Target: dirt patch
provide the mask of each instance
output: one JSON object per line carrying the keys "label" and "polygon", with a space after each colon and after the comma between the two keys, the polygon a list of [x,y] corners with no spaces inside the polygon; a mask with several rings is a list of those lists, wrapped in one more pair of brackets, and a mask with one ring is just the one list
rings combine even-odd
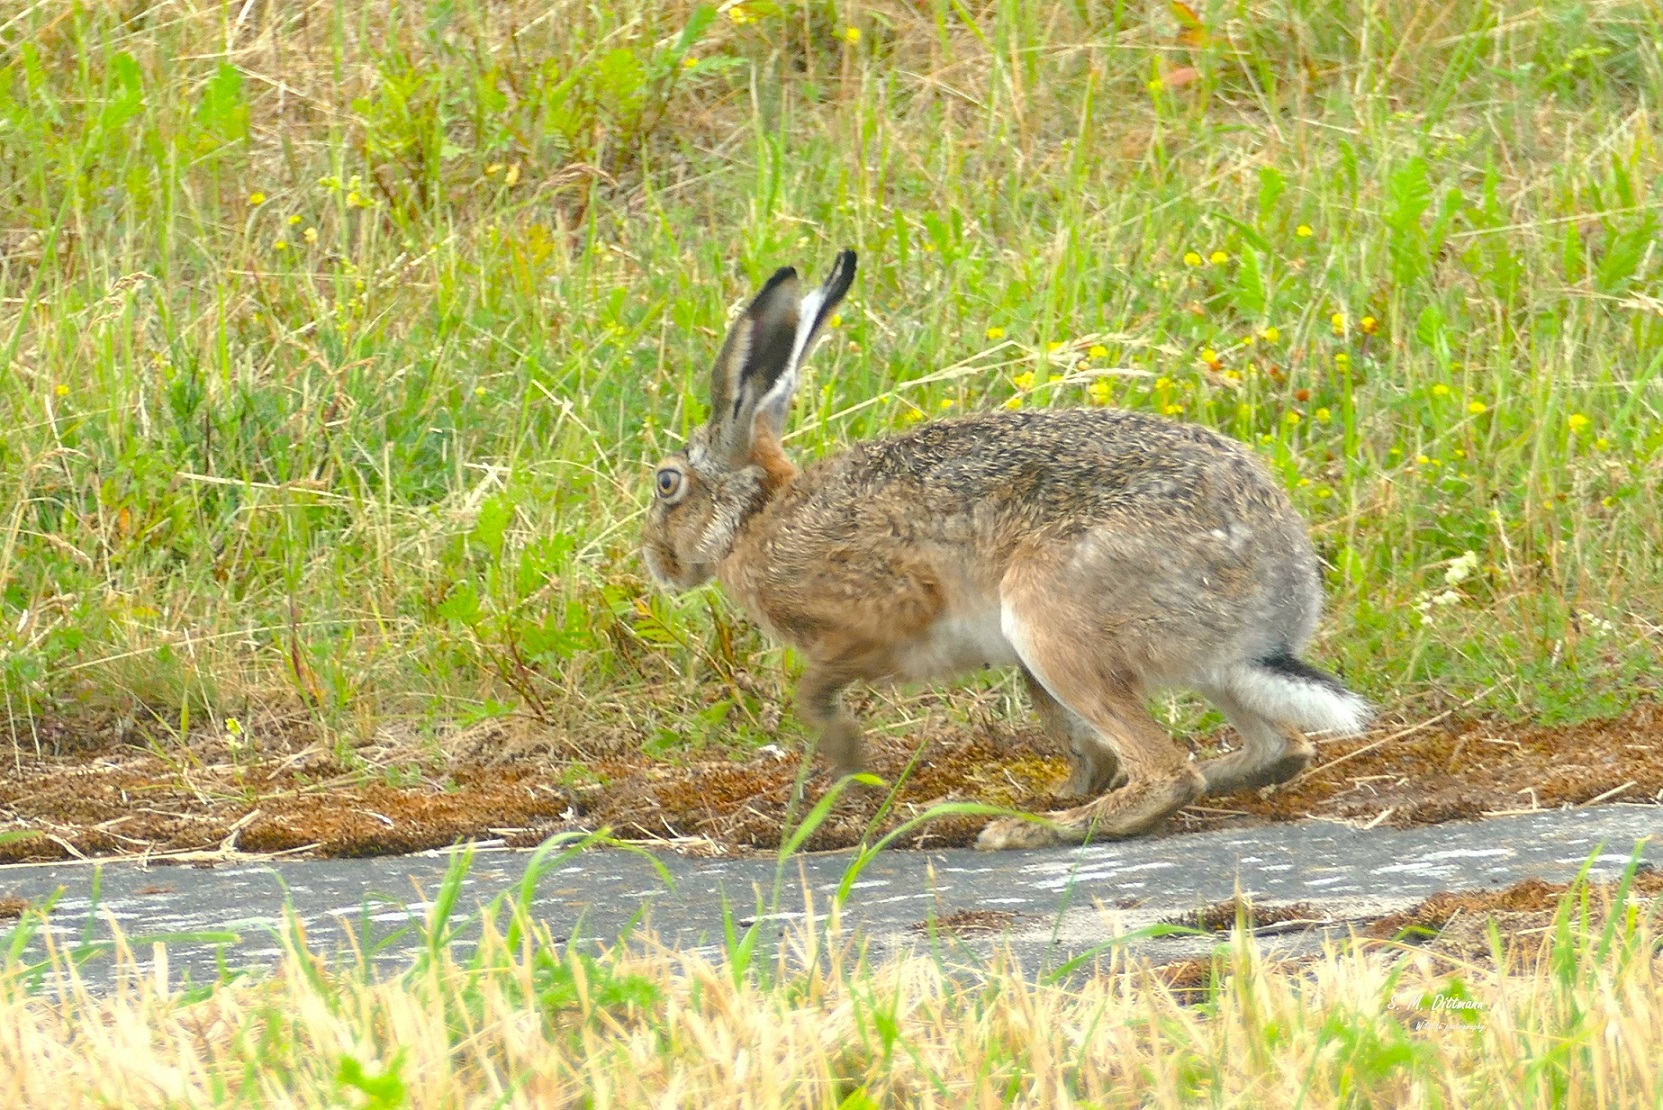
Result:
{"label": "dirt patch", "polygon": [[[1444,892],[1433,895],[1410,909],[1378,919],[1369,925],[1364,934],[1378,938],[1396,938],[1407,933],[1418,934],[1422,937],[1440,934],[1453,922],[1462,918],[1480,922],[1491,917],[1514,919],[1541,917],[1545,925],[1555,913],[1570,884],[1553,883],[1531,878],[1496,891]],[[1647,899],[1663,894],[1663,871],[1643,870],[1634,877],[1629,890],[1634,898]],[[1589,890],[1599,905],[1607,903],[1615,896],[1616,884],[1593,884]]]}
{"label": "dirt patch", "polygon": [[1362,738],[1321,743],[1315,764],[1294,781],[1273,790],[1209,800],[1179,817],[1186,828],[1209,827],[1237,817],[1280,821],[1312,816],[1407,826],[1604,801],[1651,802],[1663,800],[1663,708],[1649,701],[1614,719],[1553,727],[1482,720],[1450,720],[1406,732],[1407,726],[1387,727]]}
{"label": "dirt patch", "polygon": [[[1539,959],[1557,931],[1560,901],[1571,886],[1529,879],[1500,890],[1484,892],[1438,893],[1408,910],[1379,919],[1360,931],[1361,936],[1397,941],[1463,965],[1494,966],[1498,956],[1503,962],[1527,962]],[[1615,907],[1616,884],[1589,884],[1586,928],[1595,936],[1602,934]],[[1629,900],[1644,904],[1663,895],[1663,871],[1641,871],[1631,884]],[[1573,910],[1572,930],[1582,930],[1580,907]]]}
{"label": "dirt patch", "polygon": [[[1405,952],[1422,951],[1442,956],[1467,966],[1493,967],[1497,954],[1491,928],[1501,939],[1501,958],[1507,961],[1536,959],[1553,931],[1560,904],[1572,885],[1531,878],[1494,891],[1440,892],[1403,911],[1370,921],[1353,923],[1357,938],[1396,941],[1409,945]],[[1179,1002],[1191,1004],[1207,1001],[1226,958],[1216,951],[1213,955],[1169,961],[1153,969]],[[1240,905],[1250,924],[1259,928],[1285,922],[1325,920],[1330,916],[1306,903],[1268,906]],[[1228,932],[1236,926],[1238,903],[1233,899],[1166,921],[1212,932]],[[1616,905],[1617,883],[1588,883],[1588,928],[1597,936]],[[1644,904],[1663,896],[1663,870],[1641,870],[1630,883],[1628,901]],[[1311,956],[1269,964],[1289,971],[1310,962]]]}
{"label": "dirt patch", "polygon": [[[120,723],[76,729],[62,722],[42,722],[38,734],[48,739],[38,754],[16,745],[0,783],[0,830],[31,830],[37,836],[0,843],[0,862],[111,855],[250,852],[356,856],[409,852],[474,838],[528,846],[558,830],[609,828],[617,836],[712,853],[774,850],[830,784],[823,771],[802,778],[801,755],[773,748],[735,759],[724,753],[674,759],[600,756],[580,765],[557,757],[562,747],[533,723],[509,718],[437,741],[393,736],[346,754],[324,745],[302,720],[246,722],[240,748],[221,736],[144,746]],[[1389,724],[1364,738],[1322,742],[1313,769],[1283,787],[1205,800],[1173,817],[1168,828],[1182,831],[1314,818],[1401,826],[1600,801],[1654,801],[1663,795],[1663,708],[1648,702],[1615,719],[1557,728],[1479,720],[1445,720],[1421,727]],[[874,736],[869,742],[870,769],[898,789],[850,791],[803,846],[812,851],[872,842],[944,802],[977,802],[1034,811],[1058,808],[1068,766],[1032,725],[991,720],[969,725],[949,724],[937,706],[908,739]],[[899,848],[969,846],[987,819],[959,814],[913,825],[893,842]]]}
{"label": "dirt patch", "polygon": [[1289,923],[1304,923],[1319,924],[1331,920],[1330,915],[1307,902],[1260,906],[1233,897],[1190,912],[1165,919],[1163,923],[1199,929],[1208,932],[1228,932],[1234,929],[1239,919],[1245,921],[1249,929]]}
{"label": "dirt patch", "polygon": [[1014,911],[975,909],[961,909],[929,921],[916,922],[909,927],[912,932],[947,934],[962,936],[987,935],[1001,933],[1028,916]]}
{"label": "dirt patch", "polygon": [[278,719],[247,730],[260,736],[259,750],[227,753],[223,738],[210,738],[188,746],[140,747],[115,739],[119,730],[92,730],[102,742],[56,743],[36,756],[17,751],[0,783],[0,830],[21,830],[35,835],[0,842],[0,863],[118,855],[229,854],[236,852],[338,856],[384,855],[447,846],[463,839],[515,836],[557,828],[571,811],[571,795],[535,766],[490,767],[428,759],[425,766],[409,746],[352,753],[361,765],[351,767],[302,728]]}
{"label": "dirt patch", "polygon": [[[797,753],[779,753],[746,760],[683,764],[602,763],[595,768],[606,784],[579,792],[585,823],[610,826],[619,836],[646,838],[700,838],[728,847],[768,850],[780,847],[787,828],[802,818],[831,783],[823,771],[813,770],[797,793],[803,763]],[[942,733],[922,737],[915,745],[880,740],[868,745],[867,766],[877,777],[900,786],[893,792],[867,788],[848,791],[803,846],[807,850],[830,850],[876,839],[942,803],[975,802],[1034,810],[1064,805],[1055,793],[1067,777],[1066,762],[1043,749],[1038,734],[1026,732],[1002,743],[990,729],[965,735]],[[908,848],[964,846],[972,843],[987,819],[979,816],[945,816],[905,832],[894,844]]]}
{"label": "dirt patch", "polygon": [[[1410,731],[1402,723],[1361,738],[1322,743],[1312,770],[1280,788],[1208,799],[1175,815],[1170,825],[1184,831],[1316,817],[1404,826],[1608,800],[1655,801],[1663,794],[1663,711],[1649,703],[1615,719],[1560,728],[1483,721],[1447,721]],[[811,849],[843,847],[894,827],[939,801],[970,800],[1036,811],[1057,807],[1068,766],[1036,731],[1024,730],[1001,742],[996,725],[970,732],[930,731],[909,744],[894,740],[873,742],[870,761],[876,774],[892,782],[916,755],[919,761],[885,816],[878,816],[882,795],[848,799],[808,842]],[[636,837],[701,837],[732,848],[777,848],[788,809],[804,812],[807,804],[789,805],[800,764],[795,755],[737,762],[667,765],[613,764],[602,767],[608,783],[585,796],[586,818]],[[957,816],[932,823],[901,838],[902,848],[970,845],[986,819]],[[823,780],[812,780],[811,795],[823,788]]]}

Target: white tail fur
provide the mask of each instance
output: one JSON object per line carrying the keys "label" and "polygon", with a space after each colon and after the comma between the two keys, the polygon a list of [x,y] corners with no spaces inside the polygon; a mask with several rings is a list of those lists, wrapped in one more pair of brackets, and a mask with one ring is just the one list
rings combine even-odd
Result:
{"label": "white tail fur", "polygon": [[1372,708],[1366,700],[1346,689],[1330,676],[1295,661],[1293,666],[1278,666],[1274,661],[1262,661],[1235,668],[1228,685],[1231,693],[1250,711],[1277,723],[1293,726],[1307,732],[1326,731],[1341,735],[1354,735],[1363,731],[1372,717]]}

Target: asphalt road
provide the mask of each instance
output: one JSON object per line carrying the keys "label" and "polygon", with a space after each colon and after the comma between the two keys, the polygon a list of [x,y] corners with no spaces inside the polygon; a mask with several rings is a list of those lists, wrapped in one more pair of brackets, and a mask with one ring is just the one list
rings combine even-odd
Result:
{"label": "asphalt road", "polygon": [[[1663,806],[1605,805],[1399,830],[1312,822],[1149,838],[1076,848],[988,854],[965,850],[884,852],[856,875],[841,917],[877,951],[930,942],[924,923],[966,911],[994,911],[1007,926],[997,939],[1015,949],[1027,968],[1051,966],[1123,932],[1242,893],[1261,905],[1309,902],[1336,926],[1410,906],[1436,891],[1496,888],[1530,877],[1567,881],[1591,858],[1594,878],[1615,879],[1640,843],[1648,867],[1663,857]],[[388,967],[406,961],[455,854],[442,852],[403,857],[222,863],[211,868],[116,863],[0,866],[0,894],[40,903],[58,892],[46,930],[59,948],[110,940],[114,923],[146,959],[151,935],[168,934],[169,966],[176,976],[212,980],[218,967],[257,968],[276,963],[286,903],[303,926],[312,952],[327,956],[343,950],[350,933]],[[779,874],[773,858],[694,859],[592,848],[547,869],[536,881],[533,909],[558,938],[608,943],[634,923],[683,948],[721,944],[724,903],[740,926],[762,918],[767,931],[787,929],[810,906],[822,917],[852,861],[849,852],[792,857]],[[530,852],[485,848],[476,851],[464,880],[453,923],[521,883]],[[1166,938],[1138,942],[1152,960],[1179,958],[1205,949],[1205,940]],[[108,957],[87,964],[92,982],[107,974]],[[27,949],[38,957],[47,938],[37,934]]]}

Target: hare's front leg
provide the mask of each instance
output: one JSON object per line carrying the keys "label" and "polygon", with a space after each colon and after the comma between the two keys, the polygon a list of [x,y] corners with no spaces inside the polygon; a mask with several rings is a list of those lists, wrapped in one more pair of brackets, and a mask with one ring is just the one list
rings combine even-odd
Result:
{"label": "hare's front leg", "polygon": [[819,733],[818,751],[838,777],[861,771],[861,740],[859,724],[841,707],[841,691],[853,679],[840,669],[812,664],[798,683],[796,694],[797,710],[802,719]]}

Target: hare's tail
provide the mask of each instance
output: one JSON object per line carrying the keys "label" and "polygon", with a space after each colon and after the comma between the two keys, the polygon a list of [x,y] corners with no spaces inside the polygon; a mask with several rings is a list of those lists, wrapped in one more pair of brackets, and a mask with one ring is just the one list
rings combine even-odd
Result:
{"label": "hare's tail", "polygon": [[1235,668],[1228,684],[1231,693],[1249,710],[1274,722],[1290,725],[1305,731],[1328,731],[1344,735],[1356,734],[1364,729],[1372,716],[1372,709],[1367,701],[1344,687],[1336,677],[1306,663],[1284,650]]}

